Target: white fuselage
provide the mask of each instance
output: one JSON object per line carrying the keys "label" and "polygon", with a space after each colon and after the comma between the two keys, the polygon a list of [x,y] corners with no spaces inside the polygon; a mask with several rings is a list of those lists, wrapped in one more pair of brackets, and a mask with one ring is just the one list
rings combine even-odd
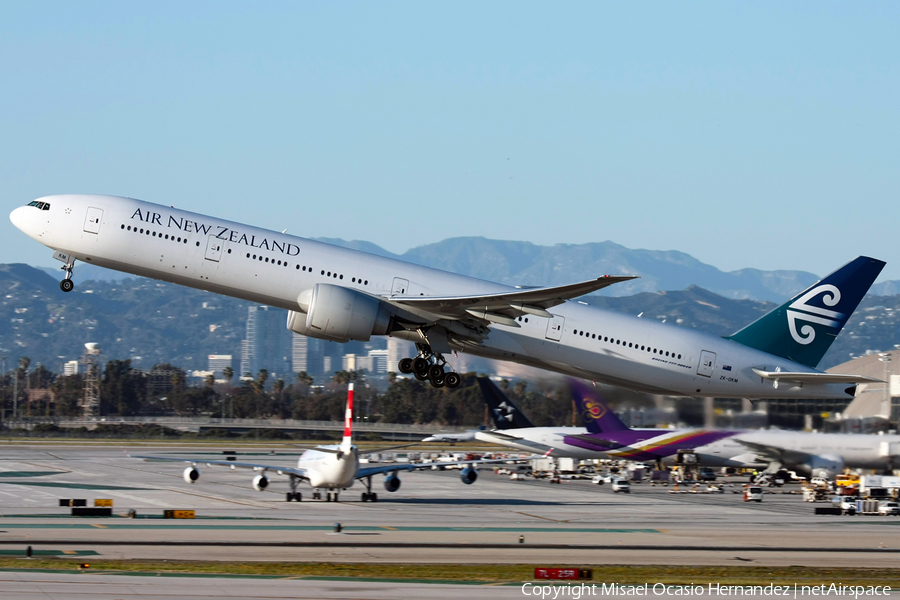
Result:
{"label": "white fuselage", "polygon": [[[817,433],[775,430],[747,430],[737,432],[714,442],[690,448],[697,454],[701,466],[754,468],[766,466],[772,459],[754,450],[751,445],[766,446],[772,453],[781,452],[786,456],[818,457],[829,460],[838,460],[845,468],[887,470],[900,467],[900,435]],[[705,430],[632,429],[634,441],[627,446],[608,451],[593,450],[567,444],[564,437],[568,435],[590,435],[583,427],[533,427],[499,431],[477,431],[474,436],[477,440],[544,455],[550,450],[549,457],[569,457],[579,459],[636,459],[647,462],[653,462],[646,455],[656,453],[664,464],[674,464],[677,456],[676,443],[687,435],[701,433]],[[782,461],[786,467],[794,469],[801,465],[809,466],[808,460],[791,460],[787,458]]]}
{"label": "white fuselage", "polygon": [[[327,489],[344,489],[352,486],[359,468],[357,449],[353,446],[350,451],[337,454],[310,449],[305,451],[298,460],[297,468],[306,471],[311,487]],[[340,450],[339,445],[325,447]]]}
{"label": "white fuselage", "polygon": [[[29,206],[15,210],[10,217],[15,225],[42,244],[77,259],[92,264],[299,312],[298,297],[320,282],[343,286],[377,297],[387,297],[401,289],[406,296],[455,296],[495,293],[512,289],[506,286],[138,200],[108,196],[67,195],[42,198],[51,207],[48,211]],[[753,373],[753,366],[767,371],[816,372],[805,366],[716,336],[568,301],[551,309],[553,319],[531,315],[522,319],[518,328],[494,323],[481,344],[456,346],[452,349],[490,358],[511,361],[573,376],[655,393],[691,396],[777,398],[850,398],[847,384],[774,385]],[[421,342],[418,332],[398,331],[391,335]],[[561,333],[550,334],[550,323],[561,325]]]}
{"label": "white fuselage", "polygon": [[586,429],[579,427],[528,427],[530,428],[511,429],[499,431],[477,431],[473,434],[476,440],[499,445],[536,454],[545,454],[549,452],[549,456],[554,458],[563,457],[582,459],[606,458],[606,454],[570,445],[564,442],[564,435],[584,435],[588,433]]}

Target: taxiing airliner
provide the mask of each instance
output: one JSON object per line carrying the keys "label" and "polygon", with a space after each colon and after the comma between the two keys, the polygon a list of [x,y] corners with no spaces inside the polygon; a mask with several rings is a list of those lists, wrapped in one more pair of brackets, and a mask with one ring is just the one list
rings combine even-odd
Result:
{"label": "taxiing airliner", "polygon": [[416,343],[417,356],[402,359],[396,369],[437,386],[457,387],[461,379],[448,362],[450,352],[466,352],[483,357],[511,361],[577,377],[657,394],[710,397],[845,399],[854,396],[857,383],[877,380],[856,375],[828,374],[815,368],[884,265],[881,260],[859,257],[752,324],[726,338],[589,306],[573,299],[634,277],[607,276],[562,286],[531,288],[512,287],[134,199],[99,195],[62,195],[45,197],[13,210],[9,218],[18,229],[53,250],[65,273],[60,288],[65,292],[73,290],[73,268],[78,261],[287,309],[287,328],[297,333],[330,341],[368,340],[373,336],[394,336]]}
{"label": "taxiing airliner", "polygon": [[783,468],[795,471],[804,476],[832,478],[846,468],[891,471],[900,466],[900,435],[877,435],[805,432],[780,430],[652,429],[630,429],[616,416],[595,389],[573,380],[571,384],[572,394],[586,428],[587,433],[569,433],[561,436],[566,447],[576,447],[612,458],[669,464],[676,463],[679,451],[692,450],[701,465],[721,467],[752,468],[766,467],[767,472],[774,473]]}
{"label": "taxiing airliner", "polygon": [[[252,487],[260,492],[268,488],[269,482],[266,472],[270,471],[289,477],[291,491],[286,493],[286,501],[302,501],[302,493],[297,491],[299,484],[305,481],[314,489],[313,499],[321,499],[321,490],[325,490],[327,501],[339,501],[339,491],[351,487],[355,480],[363,480],[367,490],[361,494],[361,501],[377,502],[378,496],[372,489],[372,477],[379,474],[385,474],[384,487],[389,492],[396,492],[402,484],[397,472],[431,468],[431,464],[404,463],[369,467],[360,467],[359,455],[384,452],[393,448],[384,448],[360,452],[352,440],[353,383],[349,384],[344,426],[344,434],[340,445],[319,446],[307,450],[299,457],[296,468],[263,464],[178,457],[134,455],[138,459],[181,462],[191,463],[184,471],[183,478],[188,483],[194,483],[200,478],[199,464],[251,469],[260,473],[252,479]],[[460,475],[463,484],[473,484],[478,476],[475,464],[505,462],[501,459],[448,462],[442,462],[440,466],[463,466]]]}

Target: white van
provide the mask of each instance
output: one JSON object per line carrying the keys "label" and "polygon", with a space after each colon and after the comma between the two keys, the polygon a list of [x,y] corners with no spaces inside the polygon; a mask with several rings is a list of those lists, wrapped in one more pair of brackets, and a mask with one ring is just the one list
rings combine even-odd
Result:
{"label": "white van", "polygon": [[763,498],[763,491],[762,487],[753,485],[749,485],[744,487],[743,499],[748,502],[751,501],[762,502]]}
{"label": "white van", "polygon": [[626,493],[630,493],[630,485],[628,481],[620,478],[621,479],[614,479],[611,484],[611,488],[613,492],[617,493],[621,492]]}

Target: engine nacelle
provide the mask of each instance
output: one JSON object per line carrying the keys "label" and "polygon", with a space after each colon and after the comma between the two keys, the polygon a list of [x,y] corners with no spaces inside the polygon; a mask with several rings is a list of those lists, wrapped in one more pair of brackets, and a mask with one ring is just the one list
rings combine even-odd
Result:
{"label": "engine nacelle", "polygon": [[460,476],[463,483],[469,485],[473,483],[477,480],[478,476],[477,470],[470,465],[464,468],[461,472]]}
{"label": "engine nacelle", "polygon": [[298,299],[299,307],[306,312],[289,311],[287,323],[287,328],[294,332],[311,337],[339,342],[346,342],[351,340],[368,341],[372,335],[385,335],[389,333],[391,316],[378,299],[345,287],[329,284],[316,284],[313,289],[302,293]]}
{"label": "engine nacelle", "polygon": [[186,482],[191,484],[195,482],[199,479],[200,475],[200,471],[195,468],[191,466],[186,468],[183,473],[183,478]]}
{"label": "engine nacelle", "polygon": [[841,457],[832,455],[820,455],[812,458],[808,465],[810,473],[812,477],[821,477],[827,479],[832,479],[837,475],[843,472],[844,466],[844,462]]}
{"label": "engine nacelle", "polygon": [[269,483],[268,479],[265,475],[261,474],[254,477],[252,481],[253,488],[257,491],[264,491],[267,487]]}
{"label": "engine nacelle", "polygon": [[391,473],[386,477],[384,481],[384,485],[385,489],[389,492],[395,492],[399,489],[401,485],[401,481],[399,477],[395,473]]}

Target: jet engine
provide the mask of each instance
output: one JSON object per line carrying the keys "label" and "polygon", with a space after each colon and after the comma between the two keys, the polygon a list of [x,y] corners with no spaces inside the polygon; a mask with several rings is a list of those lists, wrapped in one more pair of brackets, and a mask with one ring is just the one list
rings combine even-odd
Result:
{"label": "jet engine", "polygon": [[478,476],[477,470],[470,465],[461,470],[461,479],[463,483],[469,485],[473,483],[477,480]]}
{"label": "jet engine", "polygon": [[200,472],[195,467],[191,466],[185,469],[183,473],[183,479],[188,483],[193,483],[198,480],[200,476]]}
{"label": "jet engine", "polygon": [[808,464],[808,467],[812,477],[821,477],[827,479],[832,479],[843,471],[844,465],[843,457],[831,455],[820,455],[812,458]]}
{"label": "jet engine", "polygon": [[390,473],[384,480],[384,485],[385,489],[389,492],[395,492],[399,489],[401,485],[401,481],[399,477],[394,473]]}
{"label": "jet engine", "polygon": [[313,289],[303,292],[298,298],[298,303],[302,312],[289,311],[287,323],[287,328],[294,332],[311,337],[345,343],[350,340],[368,341],[372,335],[384,335],[389,333],[391,316],[378,299],[345,287],[329,284],[316,284]]}
{"label": "jet engine", "polygon": [[262,491],[266,489],[269,483],[268,479],[265,475],[261,474],[254,477],[252,481],[252,487],[257,491]]}

